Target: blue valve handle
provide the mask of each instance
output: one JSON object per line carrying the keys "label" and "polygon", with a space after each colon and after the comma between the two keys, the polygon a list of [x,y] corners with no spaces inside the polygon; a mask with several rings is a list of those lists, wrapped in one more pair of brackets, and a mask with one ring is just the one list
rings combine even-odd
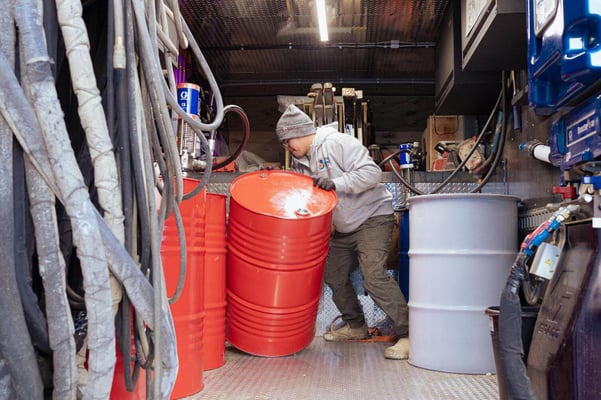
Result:
{"label": "blue valve handle", "polygon": [[591,184],[595,190],[601,189],[601,176],[584,176],[582,179],[582,183],[585,184]]}

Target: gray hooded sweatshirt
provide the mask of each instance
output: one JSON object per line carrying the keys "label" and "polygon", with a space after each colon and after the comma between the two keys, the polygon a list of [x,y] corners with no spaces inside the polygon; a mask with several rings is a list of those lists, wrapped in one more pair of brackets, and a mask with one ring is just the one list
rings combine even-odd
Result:
{"label": "gray hooded sweatshirt", "polygon": [[292,156],[292,168],[297,172],[312,176],[322,176],[332,180],[335,184],[338,203],[333,213],[333,223],[337,231],[343,233],[353,232],[364,222],[369,218],[375,216],[392,214],[392,195],[380,181],[382,172],[379,166],[373,161],[366,147],[361,144],[357,139],[347,134],[339,133],[336,123],[317,128],[316,134],[307,156],[298,159]]}

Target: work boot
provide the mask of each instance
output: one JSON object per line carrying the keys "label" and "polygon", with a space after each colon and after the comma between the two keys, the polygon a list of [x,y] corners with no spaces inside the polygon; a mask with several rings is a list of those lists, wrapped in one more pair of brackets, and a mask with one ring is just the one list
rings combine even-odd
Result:
{"label": "work boot", "polygon": [[359,340],[368,338],[368,328],[366,324],[358,328],[351,328],[348,323],[339,329],[327,331],[323,336],[326,341],[336,341]]}
{"label": "work boot", "polygon": [[408,359],[409,356],[410,346],[409,338],[400,338],[396,344],[392,346],[385,349],[384,356],[387,359],[401,360]]}

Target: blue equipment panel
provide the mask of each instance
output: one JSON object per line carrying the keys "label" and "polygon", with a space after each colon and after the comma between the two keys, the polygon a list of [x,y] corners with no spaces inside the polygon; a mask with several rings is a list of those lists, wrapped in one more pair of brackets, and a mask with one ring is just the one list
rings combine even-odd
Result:
{"label": "blue equipment panel", "polygon": [[571,105],[570,100],[584,92],[601,79],[601,45],[599,41],[601,37],[601,0],[528,0],[528,64],[529,98],[530,105],[538,115],[549,115],[566,105]]}
{"label": "blue equipment panel", "polygon": [[589,161],[595,160],[601,156],[601,129],[600,125],[601,117],[601,96],[596,96],[566,114],[553,123],[551,127],[550,142],[550,159],[555,166],[560,166],[562,171],[570,169],[573,166]]}

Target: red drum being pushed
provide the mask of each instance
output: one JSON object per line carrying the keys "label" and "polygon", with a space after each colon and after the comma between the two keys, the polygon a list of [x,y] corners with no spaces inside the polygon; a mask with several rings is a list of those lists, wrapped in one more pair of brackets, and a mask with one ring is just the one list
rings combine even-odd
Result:
{"label": "red drum being pushed", "polygon": [[235,179],[230,186],[230,208],[227,243],[228,249],[227,282],[227,309],[226,338],[235,347],[250,354],[262,356],[283,356],[295,353],[305,348],[314,338],[317,309],[321,292],[324,267],[328,251],[333,209],[338,201],[334,191],[325,191],[314,187],[310,177],[291,172],[273,170],[247,173]]}

